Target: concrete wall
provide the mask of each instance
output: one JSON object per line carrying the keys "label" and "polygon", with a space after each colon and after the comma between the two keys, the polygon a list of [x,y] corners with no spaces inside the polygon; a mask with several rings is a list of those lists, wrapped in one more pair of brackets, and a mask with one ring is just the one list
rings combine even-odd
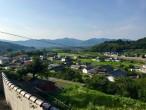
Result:
{"label": "concrete wall", "polygon": [[3,84],[5,96],[7,102],[10,106],[12,110],[59,110],[48,103],[44,102],[43,100],[36,98],[38,97],[33,96],[25,91],[23,91],[23,90],[12,83],[11,83],[4,73],[2,73],[1,77],[2,75],[2,78]]}

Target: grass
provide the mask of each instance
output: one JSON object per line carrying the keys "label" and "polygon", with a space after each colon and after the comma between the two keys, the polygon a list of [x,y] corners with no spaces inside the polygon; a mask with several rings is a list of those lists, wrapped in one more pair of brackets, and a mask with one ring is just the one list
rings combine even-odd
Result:
{"label": "grass", "polygon": [[65,88],[62,92],[62,93],[57,94],[57,96],[58,98],[63,100],[66,104],[70,105],[73,110],[123,110],[123,109],[127,110],[131,109],[132,110],[142,110],[146,109],[146,103],[136,100],[124,97],[117,96],[113,95],[108,95],[101,92],[89,89],[85,87],[72,86]]}
{"label": "grass", "polygon": [[58,53],[58,55],[63,56],[68,56],[72,57],[76,54],[66,53]]}
{"label": "grass", "polygon": [[110,95],[94,90],[89,89],[85,87],[80,87],[75,84],[71,84],[69,85],[68,83],[59,81],[59,82],[56,83],[57,86],[63,88],[63,89],[57,91],[52,93],[52,95],[56,97],[56,98],[61,100],[66,104],[69,106],[71,106],[72,110],[145,110],[146,108],[146,103],[136,100],[124,97],[122,97],[115,95]]}

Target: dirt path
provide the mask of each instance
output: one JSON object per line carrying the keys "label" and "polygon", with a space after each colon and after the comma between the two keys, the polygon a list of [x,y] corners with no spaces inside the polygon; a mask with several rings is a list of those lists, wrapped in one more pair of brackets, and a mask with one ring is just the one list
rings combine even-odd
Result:
{"label": "dirt path", "polygon": [[0,91],[0,110],[11,110],[7,104],[4,98],[3,92],[2,94]]}
{"label": "dirt path", "polygon": [[87,84],[76,82],[70,81],[56,78],[50,77],[49,76],[49,81],[55,82],[57,85],[64,88],[63,86],[66,85],[72,85],[85,86]]}

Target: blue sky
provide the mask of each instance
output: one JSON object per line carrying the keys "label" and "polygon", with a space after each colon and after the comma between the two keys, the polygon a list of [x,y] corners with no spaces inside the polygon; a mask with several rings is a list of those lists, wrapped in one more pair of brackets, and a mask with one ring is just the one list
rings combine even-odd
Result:
{"label": "blue sky", "polygon": [[[114,38],[118,39],[120,38],[133,39],[137,39],[141,38],[146,37],[146,0],[0,0],[0,30],[7,32],[37,39],[57,39],[67,37],[71,38],[75,38],[84,40],[92,38]],[[26,40],[15,37],[9,36],[0,33],[0,39],[13,40]]]}

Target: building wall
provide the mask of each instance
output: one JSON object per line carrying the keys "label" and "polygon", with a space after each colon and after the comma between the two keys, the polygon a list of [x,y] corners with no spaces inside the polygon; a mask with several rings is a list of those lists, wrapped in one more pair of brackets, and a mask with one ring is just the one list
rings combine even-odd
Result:
{"label": "building wall", "polygon": [[82,69],[82,72],[86,74],[89,72],[85,69]]}

